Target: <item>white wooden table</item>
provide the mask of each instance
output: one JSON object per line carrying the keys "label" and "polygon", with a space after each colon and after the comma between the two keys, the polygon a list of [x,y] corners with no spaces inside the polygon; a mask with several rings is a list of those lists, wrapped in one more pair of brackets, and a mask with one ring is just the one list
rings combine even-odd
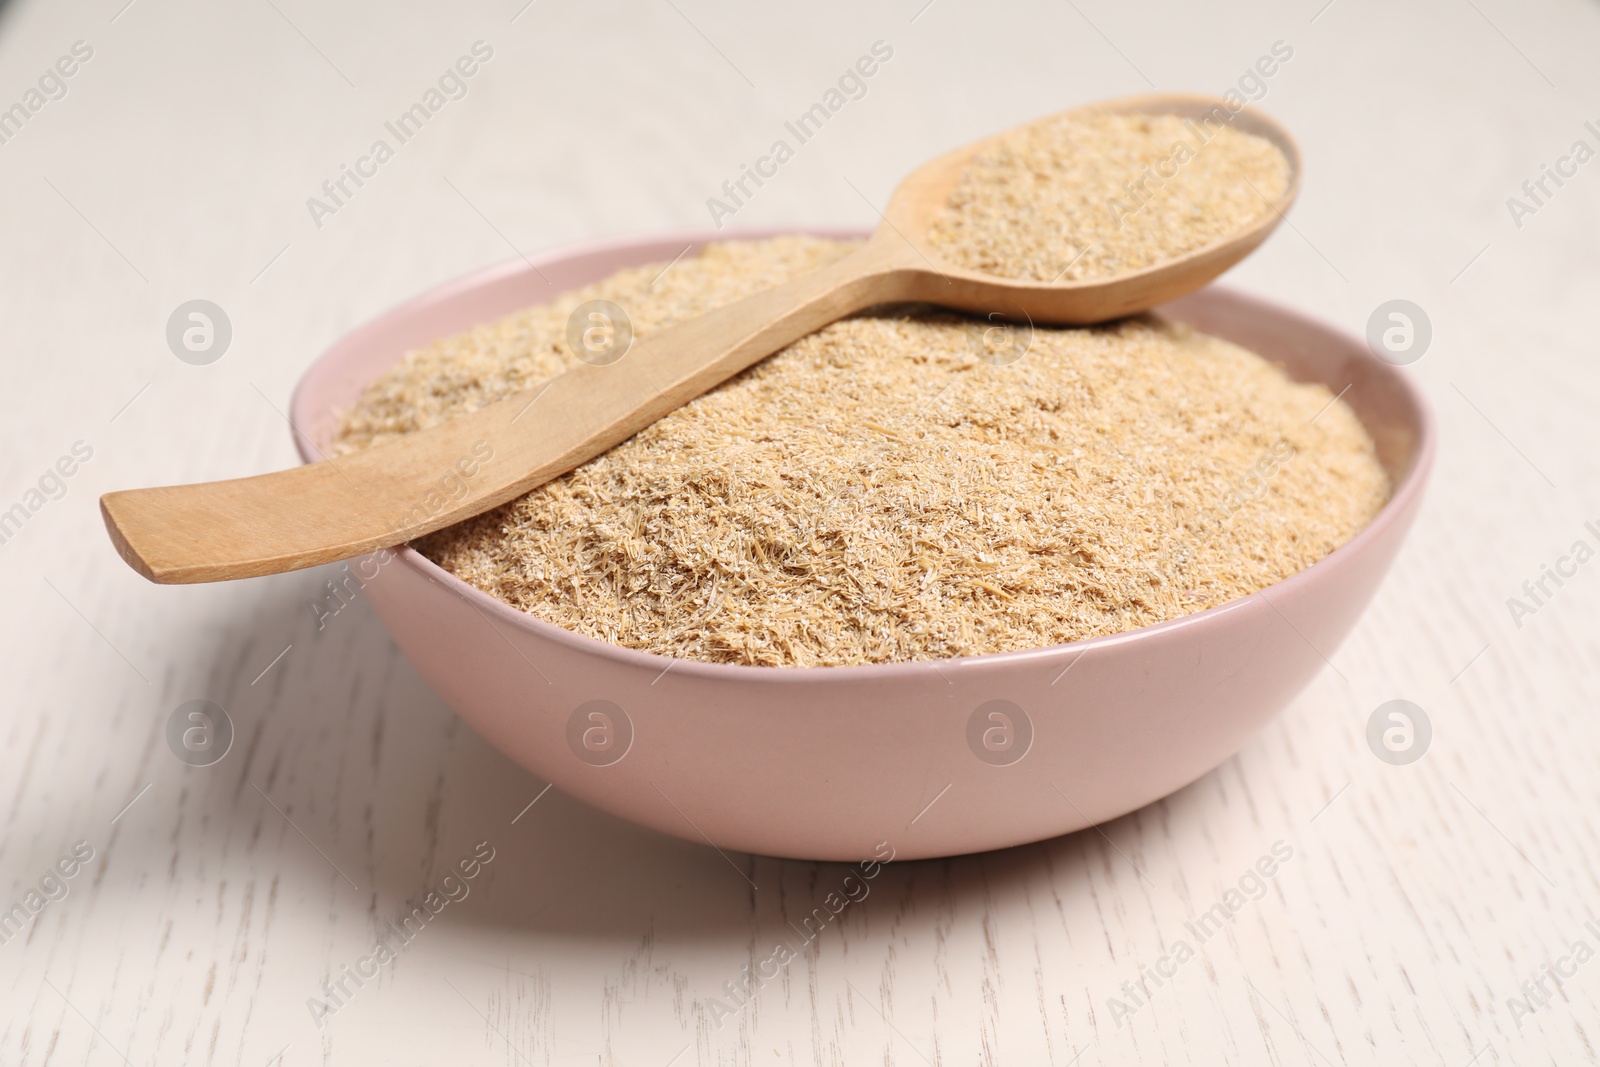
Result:
{"label": "white wooden table", "polygon": [[[1530,1064],[1595,1062],[1600,1020],[1600,905],[1599,564],[1574,565],[1533,614],[1515,620],[1506,603],[1581,540],[1600,548],[1600,495],[1593,432],[1600,162],[1587,163],[1514,219],[1506,202],[1581,139],[1600,149],[1599,9],[1574,0],[1116,5],[833,0],[778,9],[713,0],[480,0],[450,5],[248,0],[18,0],[0,15],[0,105],[40,103],[0,147],[2,354],[0,508],[23,507],[0,549],[0,909],[20,904],[28,921],[0,947],[0,1064],[952,1064]],[[1375,605],[1311,688],[1236,758],[1178,795],[1099,829],[999,854],[894,866],[741,1008],[723,990],[842,882],[844,867],[719,854],[624,825],[545,789],[462,726],[407,666],[361,601],[316,630],[311,604],[327,571],[214,587],[155,588],[118,562],[101,531],[95,497],[110,488],[246,474],[294,462],[283,413],[295,378],[338,335],[404,297],[486,263],[583,237],[704,224],[707,199],[880,39],[893,59],[737,213],[736,225],[869,224],[896,178],[917,161],[985,132],[1078,102],[1155,88],[1224,91],[1280,40],[1294,53],[1266,80],[1264,104],[1303,137],[1309,178],[1291,222],[1229,280],[1360,332],[1379,303],[1409,298],[1432,320],[1432,346],[1410,369],[1433,399],[1443,436],[1427,511]],[[305,206],[480,39],[493,53],[427,124],[319,220]],[[495,858],[373,978],[358,986],[344,974],[479,841]],[[173,709],[198,698],[224,706],[237,732],[228,756],[209,768],[180,763],[164,739]],[[1394,697],[1423,707],[1434,735],[1422,760],[1393,767],[1368,750],[1367,717]],[[225,309],[233,339],[215,363],[180,362],[164,336],[173,309],[199,298]],[[1189,927],[1242,882],[1251,899],[1202,939]],[[1274,875],[1249,874],[1279,841]]]}

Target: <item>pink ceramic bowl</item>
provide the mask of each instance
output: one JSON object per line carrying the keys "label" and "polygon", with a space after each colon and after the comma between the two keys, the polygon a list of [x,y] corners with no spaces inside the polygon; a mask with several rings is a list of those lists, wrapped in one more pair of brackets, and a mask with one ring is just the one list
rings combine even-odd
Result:
{"label": "pink ceramic bowl", "polygon": [[[893,850],[898,858],[946,856],[1037,841],[1115,818],[1181,788],[1227,759],[1310,681],[1354,624],[1393,558],[1418,509],[1434,446],[1434,430],[1422,399],[1401,371],[1375,358],[1361,342],[1292,312],[1213,287],[1164,308],[1165,313],[1279,361],[1293,377],[1339,389],[1371,432],[1396,491],[1372,524],[1323,561],[1255,595],[1181,619],[1117,635],[1029,651],[879,666],[790,669],[717,665],[639,653],[587,638],[526,615],[463,583],[408,548],[379,568],[373,556],[351,566],[379,573],[365,588],[376,610],[413,666],[467,722],[522,766],[598,808],[662,832],[728,849],[807,859],[856,860]],[[293,427],[320,448],[331,440],[338,410],[405,351],[634,265],[670,260],[688,245],[730,236],[692,232],[591,243],[491,268],[412,299],[342,339],[307,372],[293,399]]]}

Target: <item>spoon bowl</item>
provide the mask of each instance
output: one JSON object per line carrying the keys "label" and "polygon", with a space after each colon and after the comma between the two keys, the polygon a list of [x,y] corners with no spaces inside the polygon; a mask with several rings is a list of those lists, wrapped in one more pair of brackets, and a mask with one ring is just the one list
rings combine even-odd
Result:
{"label": "spoon bowl", "polygon": [[[979,314],[1048,323],[1089,324],[1127,315],[1197,290],[1259,244],[1282,217],[1298,187],[1300,157],[1291,137],[1267,117],[1213,98],[1169,94],[1112,101],[1047,117],[1041,124],[1084,113],[1175,115],[1260,134],[1279,147],[1290,164],[1290,180],[1282,196],[1241,231],[1171,260],[1121,275],[1059,284],[1004,278],[961,269],[935,255],[927,236],[967,163],[997,140],[988,138],[933,160],[910,175],[896,191],[874,235],[855,252],[812,273],[641,338],[618,352],[609,340],[575,354],[583,361],[526,395],[513,395],[455,419],[355,453],[287,471],[217,482],[116,492],[101,497],[101,510],[112,540],[124,560],[153,582],[191,583],[251,577],[322,564],[401,544],[495,508],[588,461],[760,360],[825,325],[876,304],[921,300]],[[459,496],[435,504],[431,486],[468,456],[494,455]],[[568,330],[575,347],[589,345],[589,330]],[[620,324],[607,320],[598,337],[621,337]]]}
{"label": "spoon bowl", "polygon": [[[1256,249],[1283,219],[1298,193],[1302,170],[1301,153],[1291,134],[1268,115],[1246,106],[1235,111],[1219,98],[1190,94],[1151,94],[1098,103],[1049,116],[964,146],[926,163],[901,181],[870,241],[894,248],[908,272],[906,297],[981,315],[997,313],[1008,318],[1067,325],[1090,324],[1134,314],[1198,290]],[[943,259],[927,235],[970,162],[1006,138],[1030,127],[1090,114],[1173,116],[1211,129],[1231,128],[1269,141],[1289,163],[1286,188],[1256,221],[1234,234],[1156,265],[1114,276],[1053,283],[1001,277],[962,268]]]}

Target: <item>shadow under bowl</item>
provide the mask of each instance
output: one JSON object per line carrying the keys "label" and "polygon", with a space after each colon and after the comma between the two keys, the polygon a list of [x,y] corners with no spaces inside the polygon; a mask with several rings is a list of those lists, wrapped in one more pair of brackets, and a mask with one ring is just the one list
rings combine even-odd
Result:
{"label": "shadow under bowl", "polygon": [[[1360,340],[1271,304],[1214,286],[1163,307],[1162,313],[1257,352],[1295,378],[1339,390],[1370,433],[1393,484],[1393,496],[1372,523],[1320,562],[1255,594],[1183,618],[1123,633],[1040,649],[918,662],[849,667],[777,668],[712,664],[636,652],[579,635],[512,608],[451,575],[408,547],[379,568],[373,556],[353,564],[377,613],[409,661],[456,713],[513,760],[577,798],[637,824],[725,849],[812,860],[860,861],[887,843],[898,859],[946,856],[1034,842],[1115,818],[1176,791],[1226,760],[1311,680],[1352,627],[1390,565],[1419,507],[1436,436],[1425,403],[1402,371],[1374,357]],[[302,458],[333,441],[339,411],[405,352],[640,264],[672,260],[688,245],[777,234],[697,231],[582,244],[484,270],[412,299],[345,336],[308,370],[295,392],[291,416]],[[818,236],[860,238],[861,231],[818,231]]]}

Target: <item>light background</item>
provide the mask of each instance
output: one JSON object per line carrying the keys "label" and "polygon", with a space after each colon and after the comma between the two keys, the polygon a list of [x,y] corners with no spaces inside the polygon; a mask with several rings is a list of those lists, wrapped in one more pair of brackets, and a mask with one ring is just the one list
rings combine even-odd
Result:
{"label": "light background", "polygon": [[[1600,161],[1590,163],[1519,229],[1505,202],[1580,137],[1600,148],[1600,8],[1573,0],[1189,4],[830,2],[788,6],[692,0],[312,4],[306,0],[20,2],[0,12],[0,106],[9,106],[78,39],[95,55],[0,153],[1,510],[80,439],[94,458],[0,550],[0,909],[11,905],[79,838],[98,856],[24,936],[0,946],[0,1061],[82,1063],[768,1064],[1593,1063],[1600,1027],[1600,961],[1583,964],[1547,1006],[1518,1021],[1507,1000],[1580,941],[1600,952],[1597,870],[1596,571],[1587,567],[1519,629],[1504,603],[1600,519],[1592,428]],[[705,225],[706,199],[880,38],[895,57],[736,217],[743,226],[872,224],[894,181],[924,157],[1073,103],[1151,89],[1222,92],[1279,39],[1295,49],[1260,103],[1301,138],[1308,177],[1289,223],[1226,281],[1361,333],[1377,304],[1405,297],[1427,310],[1435,337],[1411,372],[1433,399],[1443,443],[1427,510],[1369,614],[1312,687],[1233,761],[1170,799],[1097,830],[1000,854],[890,867],[863,902],[721,1030],[705,1001],[842,879],[846,868],[740,857],[758,894],[711,849],[634,829],[551,792],[514,826],[509,822],[543,787],[462,727],[401,659],[363,602],[316,631],[310,607],[326,572],[213,587],[155,588],[121,565],[103,537],[95,497],[114,488],[245,475],[295,462],[282,410],[306,364],[344,332],[409,295],[500,259],[590,237]],[[486,879],[320,1031],[304,1006],[325,975],[367,951],[377,929],[485,837],[499,850]],[[479,38],[495,49],[481,74],[335,216],[314,227],[304,203]],[[1278,839],[1296,850],[1270,889],[1119,1029],[1106,1004]],[[196,696],[224,704],[240,732],[230,757],[204,771],[179,764],[161,736],[170,710]],[[1395,769],[1373,758],[1362,736],[1371,709],[1396,696],[1425,707],[1436,736],[1420,763]],[[183,365],[165,347],[167,315],[193,297],[216,301],[233,321],[232,348],[212,366]]]}

